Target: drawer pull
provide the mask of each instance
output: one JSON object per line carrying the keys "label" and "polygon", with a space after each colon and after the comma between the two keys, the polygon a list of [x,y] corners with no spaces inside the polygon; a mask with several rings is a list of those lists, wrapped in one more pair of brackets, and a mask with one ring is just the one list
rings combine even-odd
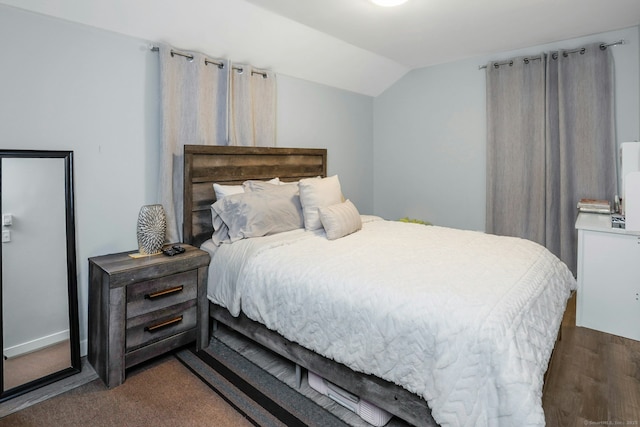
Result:
{"label": "drawer pull", "polygon": [[146,327],[143,329],[148,332],[153,332],[158,331],[158,330],[172,325],[180,322],[183,320],[183,316],[181,315],[169,320],[165,321],[155,325]]}
{"label": "drawer pull", "polygon": [[148,294],[145,294],[145,299],[153,299],[161,297],[170,295],[174,293],[180,292],[184,289],[182,285],[176,287],[167,289],[160,291]]}

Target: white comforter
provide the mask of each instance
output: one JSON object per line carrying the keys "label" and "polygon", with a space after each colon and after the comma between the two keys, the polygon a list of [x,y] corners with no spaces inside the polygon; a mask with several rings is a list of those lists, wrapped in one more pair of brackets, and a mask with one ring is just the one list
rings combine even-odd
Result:
{"label": "white comforter", "polygon": [[541,398],[543,379],[570,291],[577,284],[567,267],[544,248],[530,241],[446,228],[386,221],[364,222],[362,231],[334,241],[327,240],[323,232],[296,231],[223,245],[214,253],[210,268],[209,299],[237,315],[242,311],[250,318],[311,350],[342,363],[357,371],[372,374],[400,385],[426,399],[437,423],[449,426],[540,426],[545,424]]}

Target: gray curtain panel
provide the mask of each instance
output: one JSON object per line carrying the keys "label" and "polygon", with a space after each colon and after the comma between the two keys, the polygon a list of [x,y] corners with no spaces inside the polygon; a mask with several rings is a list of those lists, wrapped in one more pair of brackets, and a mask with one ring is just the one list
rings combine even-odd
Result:
{"label": "gray curtain panel", "polygon": [[545,126],[545,64],[541,59],[525,63],[524,58],[515,58],[508,63],[500,65],[488,64],[486,73],[487,79],[486,91],[487,99],[487,188],[486,231],[495,234],[524,237],[545,245],[545,195],[546,191]]}
{"label": "gray curtain panel", "polygon": [[172,53],[173,49],[169,46],[160,46],[161,110],[162,119],[159,198],[164,208],[167,221],[167,242],[182,242],[183,156],[184,144],[227,145],[227,130],[228,64],[224,61],[215,61],[223,64],[223,68],[211,63],[205,63],[206,57],[196,52],[179,52],[189,55],[191,59]]}
{"label": "gray curtain panel", "polygon": [[609,49],[600,49],[600,43],[577,50],[569,50],[541,56],[540,60],[524,63],[523,58],[514,58],[512,66],[502,65],[497,68],[489,63],[487,69],[487,232],[526,238],[541,243],[562,259],[576,273],[577,235],[574,226],[577,212],[576,205],[580,198],[597,198],[611,200],[617,189],[615,134],[613,61]]}
{"label": "gray curtain panel", "polygon": [[547,63],[547,158],[548,182],[547,213],[547,247],[560,257],[575,273],[577,266],[577,232],[575,228],[578,201],[582,198],[592,198],[612,200],[617,191],[614,95],[614,80],[613,60],[610,49],[601,49],[599,43],[586,46],[579,50],[558,51],[556,55],[549,55]]}

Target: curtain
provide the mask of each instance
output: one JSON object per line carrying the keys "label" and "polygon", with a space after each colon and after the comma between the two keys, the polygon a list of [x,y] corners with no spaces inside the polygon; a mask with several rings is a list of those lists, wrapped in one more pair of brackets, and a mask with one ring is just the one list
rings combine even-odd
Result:
{"label": "curtain", "polygon": [[259,146],[264,147],[275,146],[276,136],[276,83],[275,74],[267,71],[254,69],[252,66],[235,64],[231,73],[230,118],[230,145],[245,146]]}
{"label": "curtain", "polygon": [[487,232],[530,239],[547,247],[576,273],[577,235],[574,227],[577,201],[581,198],[597,198],[610,200],[617,191],[616,166],[613,62],[610,51],[595,44],[580,49],[561,51],[540,56],[538,60],[513,59],[512,64],[487,65]]}
{"label": "curtain", "polygon": [[490,64],[487,69],[487,130],[488,134],[487,155],[487,195],[486,230],[490,233],[504,235],[526,237],[541,244],[545,245],[545,179],[545,67],[542,59],[525,63],[523,58],[517,58],[509,62],[498,65]]}
{"label": "curtain", "polygon": [[183,154],[183,145],[191,144],[226,145],[227,133],[228,65],[223,61],[215,60],[223,66],[217,65],[203,55],[195,52],[177,52],[169,46],[160,46],[161,113],[162,119],[162,127],[161,136],[162,140],[160,172],[159,199],[164,208],[167,221],[167,242],[182,242]]}
{"label": "curtain", "polygon": [[548,120],[547,143],[550,166],[548,176],[549,196],[547,206],[548,223],[547,228],[547,246],[556,254],[575,272],[577,267],[577,233],[575,226],[577,203],[581,198],[591,198],[611,200],[617,192],[613,59],[609,48],[600,49],[600,44],[593,44],[576,51],[560,51],[549,56],[547,63],[547,88]]}

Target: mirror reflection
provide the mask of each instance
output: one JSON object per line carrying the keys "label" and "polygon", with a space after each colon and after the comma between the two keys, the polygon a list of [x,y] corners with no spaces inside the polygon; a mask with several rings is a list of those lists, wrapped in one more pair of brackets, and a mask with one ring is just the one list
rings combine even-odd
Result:
{"label": "mirror reflection", "polygon": [[2,341],[3,345],[2,396],[25,392],[75,372],[79,371],[79,345],[77,335],[77,307],[69,303],[76,300],[75,255],[73,224],[70,152],[45,152],[9,153],[11,157],[5,152],[0,161],[0,197],[2,233],[1,253],[2,285]]}

